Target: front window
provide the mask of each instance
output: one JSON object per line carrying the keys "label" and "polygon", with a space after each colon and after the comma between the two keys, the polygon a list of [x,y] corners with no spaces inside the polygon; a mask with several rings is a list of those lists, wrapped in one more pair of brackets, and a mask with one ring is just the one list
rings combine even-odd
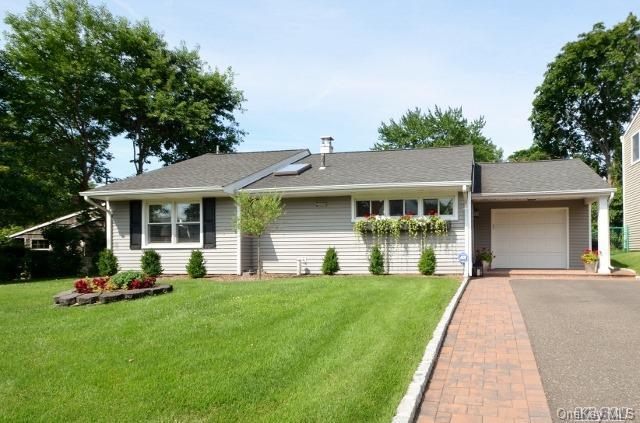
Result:
{"label": "front window", "polygon": [[418,199],[412,199],[408,200],[389,200],[389,216],[398,216],[411,215],[413,216],[418,215]]}
{"label": "front window", "polygon": [[186,242],[199,242],[200,238],[200,203],[179,203],[177,206],[177,242],[181,243]]}
{"label": "front window", "polygon": [[155,204],[149,205],[148,239],[150,243],[172,243],[172,228],[171,217],[172,203],[166,203],[164,204]]}
{"label": "front window", "polygon": [[147,242],[151,244],[170,244],[199,243],[201,239],[200,208],[200,202],[163,202],[148,204],[147,225]]}
{"label": "front window", "polygon": [[356,203],[356,217],[367,217],[375,215],[384,215],[384,200],[357,200]]}
{"label": "front window", "polygon": [[442,197],[440,198],[432,198],[423,200],[423,213],[425,216],[434,215],[438,215],[442,217],[450,217],[454,216],[455,197]]}
{"label": "front window", "polygon": [[632,138],[632,153],[633,161],[634,163],[640,160],[640,133],[636,133]]}

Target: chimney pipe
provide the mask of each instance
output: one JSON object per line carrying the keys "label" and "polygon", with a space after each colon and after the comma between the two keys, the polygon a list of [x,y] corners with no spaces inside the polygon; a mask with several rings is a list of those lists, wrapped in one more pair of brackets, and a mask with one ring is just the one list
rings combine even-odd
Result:
{"label": "chimney pipe", "polygon": [[332,142],[334,138],[330,136],[322,136],[321,139],[321,145],[320,149],[321,157],[320,171],[326,168],[326,154],[330,154],[333,153],[333,147]]}

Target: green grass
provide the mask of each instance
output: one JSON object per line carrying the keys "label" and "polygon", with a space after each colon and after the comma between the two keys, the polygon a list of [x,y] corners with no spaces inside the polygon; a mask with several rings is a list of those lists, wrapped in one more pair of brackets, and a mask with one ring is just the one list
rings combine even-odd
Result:
{"label": "green grass", "polygon": [[174,293],[134,301],[83,307],[58,308],[51,305],[52,295],[71,286],[71,280],[0,285],[0,421],[64,420],[103,421],[194,421],[389,421],[408,385],[433,330],[459,283],[456,279],[394,276],[376,277],[339,276],[252,282],[174,281]]}
{"label": "green grass", "polygon": [[640,252],[612,252],[611,257],[612,266],[624,268],[629,268],[635,270],[637,274],[640,274]]}

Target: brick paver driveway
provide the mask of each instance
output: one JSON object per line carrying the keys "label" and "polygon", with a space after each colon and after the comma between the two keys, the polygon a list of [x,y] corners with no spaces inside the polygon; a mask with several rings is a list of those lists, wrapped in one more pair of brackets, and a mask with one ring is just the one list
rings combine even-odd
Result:
{"label": "brick paver driveway", "polygon": [[421,423],[432,422],[551,422],[549,409],[525,325],[508,278],[493,277],[471,280],[462,298],[450,325],[432,377],[425,394],[417,421]]}

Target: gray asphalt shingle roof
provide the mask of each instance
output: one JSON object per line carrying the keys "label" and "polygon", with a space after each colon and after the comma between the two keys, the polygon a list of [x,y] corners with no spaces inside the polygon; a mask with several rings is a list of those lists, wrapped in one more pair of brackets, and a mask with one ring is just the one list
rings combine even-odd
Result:
{"label": "gray asphalt shingle roof", "polygon": [[553,160],[530,162],[486,163],[477,164],[476,169],[474,192],[478,192],[482,194],[503,193],[532,192],[569,191],[603,189],[610,188],[608,184],[580,159],[571,159],[569,160]]}
{"label": "gray asphalt shingle roof", "polygon": [[320,170],[321,154],[311,154],[296,163],[309,163],[312,167],[299,175],[278,176],[270,175],[246,187],[248,189],[293,188],[311,186],[332,186],[341,185],[406,183],[461,181],[471,181],[473,158],[473,148],[468,146],[407,150],[368,151],[335,153],[326,154],[326,169]]}
{"label": "gray asphalt shingle roof", "polygon": [[220,154],[206,154],[165,167],[154,170],[100,187],[90,191],[146,190],[151,189],[198,187],[217,186],[225,186],[237,181],[298,154],[309,151],[305,149],[291,150]]}

